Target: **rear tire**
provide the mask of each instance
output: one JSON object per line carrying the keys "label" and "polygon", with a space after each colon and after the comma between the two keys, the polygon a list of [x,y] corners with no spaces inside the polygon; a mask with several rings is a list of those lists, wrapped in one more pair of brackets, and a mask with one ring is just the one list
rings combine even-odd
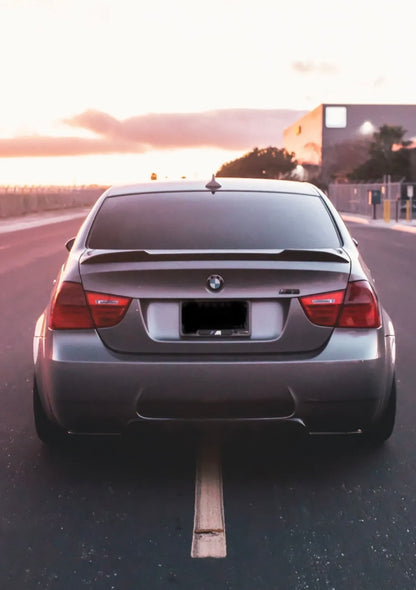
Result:
{"label": "rear tire", "polygon": [[67,432],[55,422],[51,420],[45,411],[41,401],[36,381],[34,378],[33,387],[33,403],[34,419],[36,431],[39,438],[43,443],[49,446],[56,446],[63,443],[67,440],[68,436]]}
{"label": "rear tire", "polygon": [[374,444],[382,444],[390,437],[394,429],[396,410],[396,381],[394,377],[388,402],[382,414],[369,428],[364,431],[365,438],[370,442]]}

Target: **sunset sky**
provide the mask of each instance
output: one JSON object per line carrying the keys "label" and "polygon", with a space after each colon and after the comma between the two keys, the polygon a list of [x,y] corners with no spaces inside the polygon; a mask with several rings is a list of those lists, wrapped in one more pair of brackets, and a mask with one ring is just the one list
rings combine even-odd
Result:
{"label": "sunset sky", "polygon": [[282,145],[282,129],[321,103],[416,103],[416,3],[400,0],[299,1],[255,0],[0,0],[1,101],[0,132],[0,184],[108,184],[148,179],[153,171],[161,178],[196,177],[208,178],[221,164],[244,154],[255,146]]}

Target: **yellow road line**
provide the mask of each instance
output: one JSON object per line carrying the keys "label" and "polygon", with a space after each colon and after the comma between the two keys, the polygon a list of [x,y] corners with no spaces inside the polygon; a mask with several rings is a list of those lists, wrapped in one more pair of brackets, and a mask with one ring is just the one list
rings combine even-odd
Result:
{"label": "yellow road line", "polygon": [[191,553],[191,557],[196,558],[226,558],[226,544],[222,476],[220,446],[219,442],[207,436],[202,442],[196,468],[195,499],[194,524]]}

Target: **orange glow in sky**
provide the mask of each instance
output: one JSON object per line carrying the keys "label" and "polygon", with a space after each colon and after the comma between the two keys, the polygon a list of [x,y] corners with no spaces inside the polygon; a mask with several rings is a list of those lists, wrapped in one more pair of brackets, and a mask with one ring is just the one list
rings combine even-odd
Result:
{"label": "orange glow in sky", "polygon": [[[2,57],[2,83],[0,129],[0,184],[108,184],[148,179],[153,171],[161,177],[208,177],[222,165],[257,146],[282,145],[282,129],[321,103],[414,103],[416,95],[414,24],[416,17],[416,4],[398,0],[394,5],[384,0],[355,1],[299,0],[296,4],[271,0],[211,0],[207,2],[194,0],[33,0],[2,0],[0,7],[0,49]],[[388,41],[399,36],[400,43]]]}

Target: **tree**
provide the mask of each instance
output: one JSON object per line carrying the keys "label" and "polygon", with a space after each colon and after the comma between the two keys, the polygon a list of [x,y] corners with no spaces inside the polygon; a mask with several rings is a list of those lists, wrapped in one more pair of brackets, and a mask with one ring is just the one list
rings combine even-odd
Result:
{"label": "tree", "polygon": [[376,156],[383,155],[387,158],[389,158],[393,152],[394,145],[398,145],[403,148],[412,142],[402,140],[406,132],[401,126],[396,126],[382,125],[378,132],[374,133],[372,145],[370,147],[370,154]]}
{"label": "tree", "polygon": [[406,132],[401,126],[394,126],[384,125],[380,127],[378,132],[374,133],[372,141],[369,148],[369,158],[362,164],[356,168],[349,174],[349,178],[353,180],[361,180],[365,181],[382,179],[384,175],[389,174],[394,179],[398,179],[409,176],[409,151],[405,148],[412,143],[403,139]]}
{"label": "tree", "polygon": [[263,178],[276,179],[289,177],[297,164],[294,153],[290,153],[285,149],[280,149],[272,146],[260,149],[256,147],[250,152],[237,159],[227,163],[223,164],[216,174],[217,177]]}
{"label": "tree", "polygon": [[330,179],[346,179],[350,173],[369,158],[369,154],[370,142],[364,138],[353,138],[331,145],[331,149],[326,152],[325,157],[325,169],[326,177]]}

